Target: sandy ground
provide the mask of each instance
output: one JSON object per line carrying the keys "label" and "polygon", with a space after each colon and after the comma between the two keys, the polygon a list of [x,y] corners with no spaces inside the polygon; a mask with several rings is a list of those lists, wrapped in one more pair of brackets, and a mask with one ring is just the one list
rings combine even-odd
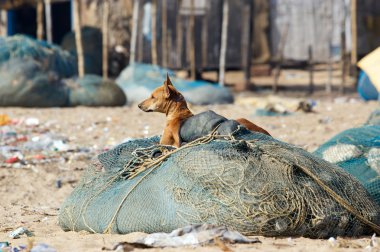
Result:
{"label": "sandy ground", "polygon": [[[57,216],[60,205],[73,189],[88,161],[80,159],[66,159],[19,168],[5,167],[0,168],[0,241],[9,241],[14,245],[27,244],[28,238],[24,237],[14,240],[8,238],[8,233],[18,227],[23,226],[34,232],[34,243],[46,243],[60,251],[101,251],[102,247],[112,248],[116,242],[131,241],[140,234],[116,235],[108,235],[90,234],[86,232],[63,232],[57,224]],[[158,134],[162,131],[165,119],[163,115],[142,112],[136,106],[117,108],[62,108],[40,109],[0,108],[0,114],[6,114],[13,119],[20,120],[31,117],[38,118],[40,124],[50,128],[51,132],[68,137],[70,146],[89,147],[98,153],[108,146],[112,146],[128,138],[136,138]],[[291,116],[273,117],[258,117],[254,115],[255,108],[250,105],[237,105],[197,106],[191,108],[195,113],[210,109],[229,118],[246,117],[269,131],[276,138],[302,147],[309,151],[313,151],[322,143],[343,130],[364,124],[369,114],[378,106],[375,102],[363,103],[352,94],[350,99],[335,99],[317,96],[313,98],[318,102],[314,113],[297,113]],[[271,238],[259,237],[263,244],[245,245],[227,245],[234,251],[276,251],[280,249],[284,251],[330,251],[334,247],[326,240],[314,240],[303,238]],[[368,246],[370,241],[369,237],[354,239],[338,239],[338,244],[333,250],[340,251],[362,251]],[[218,246],[209,245],[205,247],[176,249],[170,248],[148,250],[151,251],[222,251]],[[56,184],[57,179],[62,179],[62,187],[57,189]],[[252,92],[238,95],[242,97],[253,96]]]}

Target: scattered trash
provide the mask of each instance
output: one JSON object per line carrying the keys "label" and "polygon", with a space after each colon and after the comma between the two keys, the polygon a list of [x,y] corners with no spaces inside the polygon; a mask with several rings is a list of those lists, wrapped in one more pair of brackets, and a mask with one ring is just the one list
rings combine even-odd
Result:
{"label": "scattered trash", "polygon": [[0,248],[9,247],[10,243],[8,242],[0,242]]}
{"label": "scattered trash", "polygon": [[4,114],[0,114],[0,126],[2,126],[10,124],[11,122],[10,117],[9,119],[8,115]]}
{"label": "scattered trash", "polygon": [[260,243],[259,239],[255,238],[251,239],[244,236],[238,232],[229,230],[223,226],[217,226],[209,224],[197,224],[195,225],[191,225],[181,228],[175,230],[170,233],[156,233],[150,234],[140,240],[136,241],[136,243],[144,244],[149,246],[156,247],[177,247],[191,245],[198,245],[210,243],[214,241],[214,239],[219,238],[224,242],[233,243]]}
{"label": "scattered trash", "polygon": [[38,244],[31,249],[30,252],[56,252],[56,249],[55,249],[44,243],[39,243],[41,244]]}
{"label": "scattered trash", "polygon": [[338,244],[337,240],[333,237],[330,237],[328,240],[328,241],[332,247],[336,247]]}
{"label": "scattered trash", "polygon": [[5,162],[9,164],[12,164],[20,161],[20,159],[16,156],[14,157],[12,157],[6,160]]}
{"label": "scattered trash", "polygon": [[[100,152],[95,148],[85,148],[78,146],[74,146],[70,143],[69,138],[53,133],[52,130],[53,126],[51,121],[44,123],[34,116],[26,119],[22,118],[13,120],[11,124],[0,126],[0,167],[13,168],[21,168],[32,165],[49,163],[54,162],[69,162],[76,159],[79,160],[89,160],[94,154]],[[112,120],[111,118],[106,118],[107,121]]]}
{"label": "scattered trash", "polygon": [[34,236],[32,232],[27,229],[23,227],[20,227],[16,229],[9,234],[9,237],[15,239],[21,238],[20,237],[20,236],[25,234],[26,235],[29,237]]}
{"label": "scattered trash", "polygon": [[62,187],[62,180],[61,179],[57,179],[55,183],[56,188],[58,188],[58,189]]}
{"label": "scattered trash", "polygon": [[38,126],[39,124],[40,123],[38,118],[28,118],[25,120],[25,124],[28,126]]}

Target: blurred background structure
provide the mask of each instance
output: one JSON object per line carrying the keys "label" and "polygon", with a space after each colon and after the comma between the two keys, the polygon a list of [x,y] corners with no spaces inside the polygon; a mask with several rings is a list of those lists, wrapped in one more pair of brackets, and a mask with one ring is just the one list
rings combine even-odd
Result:
{"label": "blurred background structure", "polygon": [[[324,0],[238,0],[96,0],[0,0],[0,35],[7,36],[22,34],[59,45],[78,56],[79,76],[90,73],[116,78],[126,66],[135,62],[155,65],[173,70],[182,70],[186,73],[185,77],[192,80],[209,78],[204,73],[212,71],[217,73],[213,81],[222,85],[226,82],[225,71],[236,70],[243,71],[243,81],[235,85],[237,89],[252,88],[252,76],[273,76],[271,85],[274,92],[278,92],[281,70],[288,67],[309,70],[308,92],[314,92],[314,71],[321,71],[320,64],[328,75],[325,88],[327,93],[331,93],[333,71],[337,69],[341,74],[341,84],[339,89],[342,93],[349,82],[346,77],[351,76],[356,84],[357,73],[356,64],[361,58],[376,48],[380,42],[380,2],[375,0],[340,0],[336,1]],[[78,31],[81,43],[75,39],[74,30]]]}

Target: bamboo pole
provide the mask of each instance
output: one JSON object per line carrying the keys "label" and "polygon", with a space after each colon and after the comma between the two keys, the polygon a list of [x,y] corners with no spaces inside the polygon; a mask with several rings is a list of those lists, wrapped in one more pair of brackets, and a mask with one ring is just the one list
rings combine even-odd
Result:
{"label": "bamboo pole", "polygon": [[195,21],[194,4],[194,0],[190,0],[190,15],[189,30],[188,30],[190,37],[189,41],[190,43],[190,48],[189,53],[190,53],[189,57],[190,63],[190,78],[193,80],[197,79],[196,78],[196,71],[195,52]]}
{"label": "bamboo pole", "polygon": [[208,17],[207,13],[205,13],[202,19],[202,39],[201,37],[202,43],[202,69],[206,68],[207,67],[208,57],[207,58],[208,54]]}
{"label": "bamboo pole", "polygon": [[37,19],[36,21],[37,25],[37,39],[39,40],[43,40],[44,31],[43,24],[43,0],[38,0],[37,5],[36,11]]}
{"label": "bamboo pole", "polygon": [[180,14],[180,10],[182,1],[180,0],[178,0],[177,12],[176,21],[177,19],[176,26],[176,34],[177,38],[176,41],[177,42],[176,47],[176,52],[177,56],[176,61],[177,68],[181,68],[182,66],[182,54],[183,38],[183,34],[182,17]]}
{"label": "bamboo pole", "polygon": [[162,9],[161,22],[162,31],[161,38],[162,56],[161,62],[163,67],[167,67],[168,61],[168,50],[167,31],[167,0],[162,0],[162,6],[161,11]]}
{"label": "bamboo pole", "polygon": [[109,11],[110,5],[109,0],[104,0],[103,5],[103,13],[102,32],[102,64],[103,78],[106,79],[108,78],[108,44],[109,24],[108,26],[109,18]]}
{"label": "bamboo pole", "polygon": [[151,14],[152,16],[152,31],[151,50],[152,65],[156,65],[158,64],[157,59],[157,37],[156,33],[157,25],[157,0],[152,0]]}
{"label": "bamboo pole", "polygon": [[242,33],[241,50],[241,54],[242,64],[244,72],[244,80],[243,84],[241,88],[242,90],[246,90],[248,87],[250,83],[251,71],[251,59],[252,59],[251,55],[252,49],[251,51],[252,45],[252,36],[253,28],[252,21],[253,23],[252,15],[253,7],[252,9],[253,2],[247,2],[243,4],[242,17]]}
{"label": "bamboo pole", "polygon": [[130,59],[129,64],[131,65],[135,63],[136,53],[137,32],[139,17],[138,18],[139,9],[139,0],[134,0],[133,9],[133,16],[132,31],[131,42],[130,55]]}
{"label": "bamboo pole", "polygon": [[84,64],[83,47],[81,33],[81,29],[80,10],[80,0],[73,0],[74,23],[75,39],[77,52],[78,64],[78,73],[79,77],[83,77],[84,75],[84,69],[85,65]]}
{"label": "bamboo pole", "polygon": [[228,0],[224,0],[223,3],[223,13],[222,24],[221,45],[219,61],[219,75],[218,79],[220,85],[224,86],[225,78],[225,66],[226,58],[227,42],[227,38],[229,17],[229,7]]}
{"label": "bamboo pole", "polygon": [[357,75],[356,66],[358,58],[357,53],[357,0],[351,0],[351,27],[352,45],[351,62],[352,68],[352,72],[354,77],[356,78]]}
{"label": "bamboo pole", "polygon": [[313,55],[313,48],[310,44],[308,48],[308,61],[309,67],[308,65],[309,71],[309,94],[312,94],[314,91],[314,81],[313,74],[314,76]]}
{"label": "bamboo pole", "polygon": [[[138,26],[137,30],[139,31],[137,35],[137,42],[136,46],[137,56],[137,62],[142,62],[144,57],[144,35],[142,31],[143,29],[143,22],[138,22]],[[144,8],[139,8],[139,17],[143,17],[144,15]]]}
{"label": "bamboo pole", "polygon": [[52,28],[52,24],[51,7],[51,0],[45,0],[45,13],[46,27],[46,31],[47,41],[50,43],[52,43],[53,39]]}
{"label": "bamboo pole", "polygon": [[5,10],[0,10],[0,36],[7,36],[8,31],[7,30],[7,14]]}

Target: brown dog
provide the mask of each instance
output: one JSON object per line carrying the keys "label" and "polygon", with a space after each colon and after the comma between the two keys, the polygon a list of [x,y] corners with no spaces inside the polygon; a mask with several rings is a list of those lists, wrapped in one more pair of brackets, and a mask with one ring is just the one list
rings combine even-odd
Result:
{"label": "brown dog", "polygon": [[[138,107],[142,110],[146,112],[156,112],[165,113],[167,118],[166,126],[164,130],[163,134],[160,140],[160,144],[167,145],[172,145],[180,148],[181,144],[180,129],[183,122],[188,118],[193,116],[193,113],[188,109],[186,101],[181,93],[176,90],[171,81],[168,74],[166,80],[163,85],[154,90],[150,97],[139,104]],[[260,132],[265,134],[270,135],[267,131],[247,120],[248,119],[240,118],[235,121],[252,131]]]}

